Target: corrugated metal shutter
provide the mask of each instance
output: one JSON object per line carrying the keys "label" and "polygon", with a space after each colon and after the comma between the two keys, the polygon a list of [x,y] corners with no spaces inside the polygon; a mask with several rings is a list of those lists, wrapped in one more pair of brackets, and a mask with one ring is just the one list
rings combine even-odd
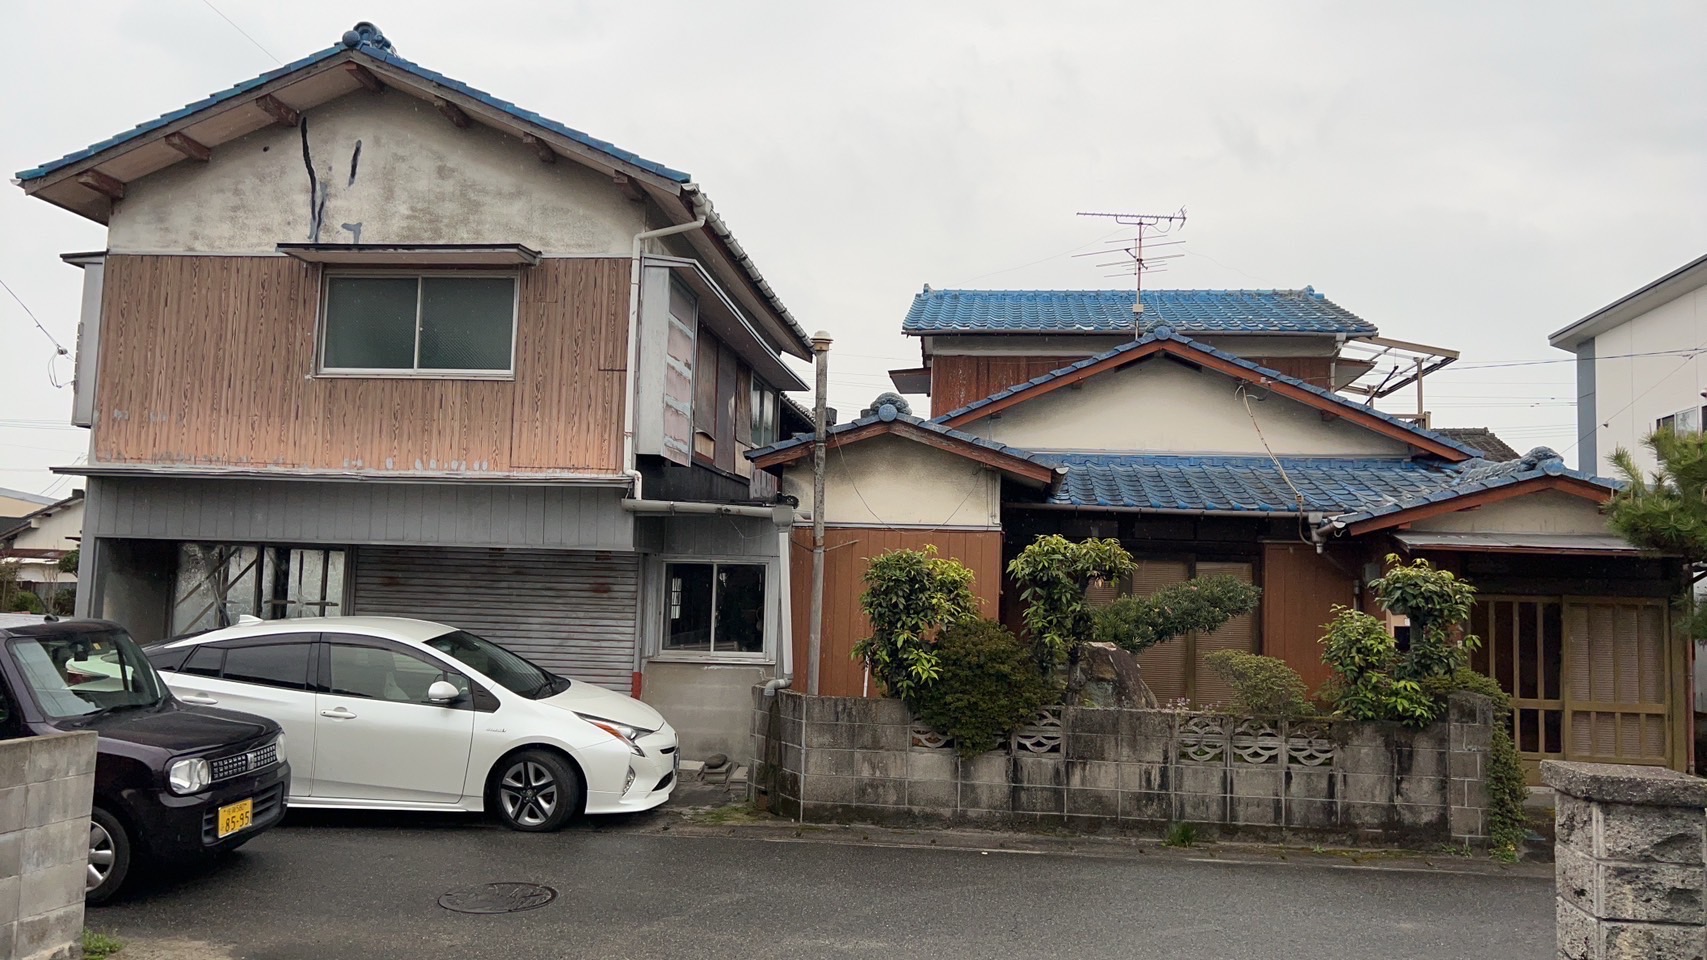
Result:
{"label": "corrugated metal shutter", "polygon": [[484,549],[411,549],[362,546],[354,555],[355,593],[351,607],[355,614],[406,616],[443,622],[486,637],[557,673],[626,693],[631,690],[639,576],[638,556],[618,553]]}

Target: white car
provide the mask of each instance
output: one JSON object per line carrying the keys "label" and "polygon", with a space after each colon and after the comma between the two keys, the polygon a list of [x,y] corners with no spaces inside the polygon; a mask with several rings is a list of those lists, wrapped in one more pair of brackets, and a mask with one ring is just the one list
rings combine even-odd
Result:
{"label": "white car", "polygon": [[390,617],[342,617],[248,622],[150,646],[145,651],[173,692],[186,703],[224,707],[270,717],[283,727],[293,775],[288,804],[304,808],[491,811],[512,829],[549,832],[581,812],[598,814],[643,811],[665,803],[675,786],[679,755],[676,733],[654,709],[630,697],[581,681],[556,676],[494,643],[444,624]]}

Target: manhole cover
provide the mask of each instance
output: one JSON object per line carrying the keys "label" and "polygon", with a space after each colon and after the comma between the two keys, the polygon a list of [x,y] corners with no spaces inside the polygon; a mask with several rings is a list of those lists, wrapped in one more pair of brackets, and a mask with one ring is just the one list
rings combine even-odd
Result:
{"label": "manhole cover", "polygon": [[496,914],[520,912],[541,907],[553,901],[558,893],[553,888],[539,884],[516,882],[497,882],[458,888],[443,894],[437,901],[439,906],[452,911],[470,914]]}

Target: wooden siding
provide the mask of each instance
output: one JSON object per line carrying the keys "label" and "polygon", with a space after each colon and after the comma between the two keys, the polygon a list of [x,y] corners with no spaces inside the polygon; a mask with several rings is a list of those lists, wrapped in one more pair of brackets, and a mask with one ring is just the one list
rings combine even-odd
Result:
{"label": "wooden siding", "polygon": [[[826,527],[825,536],[824,626],[821,649],[820,694],[832,696],[858,696],[865,687],[863,666],[853,659],[853,646],[869,634],[869,625],[859,601],[866,588],[862,578],[872,558],[890,549],[920,549],[934,543],[941,556],[960,560],[975,572],[974,592],[979,596],[984,617],[997,617],[1002,579],[1002,537],[999,531]],[[808,690],[812,568],[811,528],[798,526],[794,530],[790,573],[793,628],[795,689]],[[866,692],[878,695],[874,686]]]}
{"label": "wooden siding", "polygon": [[1262,584],[1262,654],[1282,659],[1297,670],[1313,693],[1331,676],[1331,669],[1322,661],[1320,640],[1334,604],[1353,605],[1356,599],[1355,575],[1348,570],[1356,569],[1357,558],[1352,556],[1327,557],[1319,554],[1309,545],[1272,543],[1264,545]]}
{"label": "wooden siding", "polygon": [[931,408],[933,416],[953,410],[1003,389],[1068,365],[1085,357],[1081,356],[1040,356],[945,355],[933,357],[931,363]]}
{"label": "wooden siding", "polygon": [[1250,357],[1253,362],[1324,389],[1333,389],[1330,381],[1332,377],[1335,358],[1330,356],[1288,356],[1268,357]]}
{"label": "wooden siding", "polygon": [[556,259],[521,271],[514,380],[315,376],[315,343],[320,284],[320,268],[285,257],[120,256],[107,259],[99,381],[93,438],[97,462],[289,467],[344,470],[492,472],[537,471],[614,472],[620,468],[629,263],[627,259]]}

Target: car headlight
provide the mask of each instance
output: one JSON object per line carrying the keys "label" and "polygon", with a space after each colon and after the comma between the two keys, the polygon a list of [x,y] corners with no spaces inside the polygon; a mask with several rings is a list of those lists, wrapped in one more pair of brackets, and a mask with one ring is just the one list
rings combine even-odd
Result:
{"label": "car headlight", "polygon": [[209,786],[211,781],[210,767],[207,760],[199,758],[192,758],[172,762],[167,772],[169,787],[174,794],[186,795],[201,792]]}
{"label": "car headlight", "polygon": [[655,731],[586,714],[576,713],[575,715],[619,740],[635,755],[645,757],[645,752],[634,742]]}
{"label": "car headlight", "polygon": [[281,731],[276,738],[274,743],[275,757],[279,762],[283,762],[286,758],[286,735]]}

